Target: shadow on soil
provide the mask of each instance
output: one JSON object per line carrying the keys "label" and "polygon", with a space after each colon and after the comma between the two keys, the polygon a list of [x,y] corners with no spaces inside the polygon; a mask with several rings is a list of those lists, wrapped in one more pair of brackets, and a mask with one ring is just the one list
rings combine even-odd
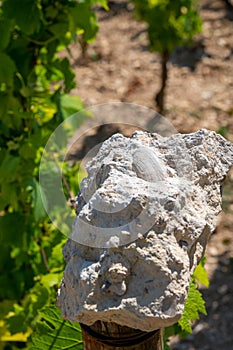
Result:
{"label": "shadow on soil", "polygon": [[[225,14],[224,18],[228,19],[229,21],[233,21],[233,0],[222,0],[222,2],[225,6],[226,13]],[[222,10],[222,7],[220,2],[218,6],[213,5],[210,0],[210,2],[204,5],[203,8],[204,10],[208,10],[213,12],[213,11],[217,12]]]}

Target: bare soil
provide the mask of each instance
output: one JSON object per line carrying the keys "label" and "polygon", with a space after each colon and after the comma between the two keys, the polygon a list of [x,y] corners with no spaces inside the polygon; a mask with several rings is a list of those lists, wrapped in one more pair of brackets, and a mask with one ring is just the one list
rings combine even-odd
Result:
{"label": "bare soil", "polygon": [[[186,133],[195,131],[203,127],[220,132],[228,139],[233,142],[233,8],[227,6],[223,0],[201,0],[201,16],[203,20],[203,33],[197,37],[192,48],[181,47],[173,53],[169,62],[169,76],[167,90],[165,116],[179,132]],[[81,97],[87,107],[103,103],[118,102],[129,102],[156,109],[154,97],[160,83],[160,56],[149,51],[146,30],[146,25],[135,20],[132,5],[129,1],[110,1],[110,11],[97,10],[100,26],[99,34],[96,41],[88,47],[85,58],[81,56],[81,50],[78,44],[72,47],[73,57],[73,67],[76,71],[78,86],[74,93]],[[206,302],[208,316],[201,316],[200,320],[193,325],[193,334],[182,341],[175,337],[171,340],[171,349],[176,350],[233,350],[233,344],[233,182],[233,172],[231,172],[226,181],[223,198],[223,211],[219,217],[217,228],[210,241],[207,248],[207,262],[206,267],[211,281],[209,289],[201,288]],[[86,151],[92,146],[92,142],[97,143],[108,137],[113,133],[119,131],[128,135],[129,131],[125,125],[120,126],[115,125],[112,130],[100,128],[93,129],[82,138],[78,147],[80,153],[78,158],[82,158]],[[99,123],[114,123],[123,119],[117,117],[110,109],[105,116],[99,116]],[[139,120],[135,116],[129,121],[147,129],[148,123],[148,116]],[[81,132],[94,125],[96,121],[90,120],[85,123]]]}

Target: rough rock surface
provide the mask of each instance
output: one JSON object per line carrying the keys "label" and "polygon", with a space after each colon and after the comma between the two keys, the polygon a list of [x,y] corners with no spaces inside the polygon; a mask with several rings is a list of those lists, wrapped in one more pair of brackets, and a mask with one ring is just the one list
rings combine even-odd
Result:
{"label": "rough rock surface", "polygon": [[83,180],[77,202],[78,210],[71,237],[66,243],[63,252],[67,264],[58,295],[58,302],[64,318],[90,325],[99,320],[116,323],[145,331],[149,331],[167,326],[176,322],[182,314],[192,273],[203,255],[209,237],[215,226],[216,217],[221,209],[221,184],[233,163],[233,145],[214,132],[203,129],[193,134],[177,134],[167,138],[142,132],[136,132],[131,139],[117,134],[104,142],[97,155],[88,165],[88,177]]}

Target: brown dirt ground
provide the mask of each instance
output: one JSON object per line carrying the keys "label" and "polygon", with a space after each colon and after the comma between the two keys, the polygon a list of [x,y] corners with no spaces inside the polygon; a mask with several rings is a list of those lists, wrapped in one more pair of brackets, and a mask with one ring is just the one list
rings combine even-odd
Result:
{"label": "brown dirt ground", "polygon": [[[192,49],[181,48],[173,53],[169,65],[169,76],[166,101],[166,118],[176,127],[179,132],[193,132],[202,127],[219,131],[227,138],[233,142],[233,9],[227,8],[223,0],[201,0],[201,16],[203,20],[203,33],[197,37]],[[74,93],[81,97],[86,106],[118,101],[135,103],[155,109],[154,96],[159,87],[160,59],[158,55],[149,51],[145,24],[137,22],[133,16],[133,8],[129,1],[110,1],[110,10],[106,12],[97,8],[100,26],[99,34],[96,41],[88,47],[87,56],[84,61],[81,56],[81,51],[78,44],[72,47],[73,57],[73,67],[76,71],[78,86]],[[210,287],[202,290],[206,304],[208,315],[202,317],[193,325],[193,334],[182,341],[174,337],[171,342],[172,350],[220,350],[233,350],[233,237],[232,233],[233,221],[233,170],[226,181],[223,199],[223,211],[219,218],[217,228],[210,241],[207,250],[207,262],[206,267],[211,280]],[[116,116],[110,111],[105,119],[100,118],[100,122],[116,122]],[[107,131],[98,129],[99,134],[92,136],[99,141],[104,137],[110,136]],[[91,127],[93,121],[88,121],[83,128]],[[84,148],[89,146],[85,143],[91,139],[81,140]],[[136,120],[132,120],[143,127],[143,122]],[[126,132],[125,127],[119,131]]]}

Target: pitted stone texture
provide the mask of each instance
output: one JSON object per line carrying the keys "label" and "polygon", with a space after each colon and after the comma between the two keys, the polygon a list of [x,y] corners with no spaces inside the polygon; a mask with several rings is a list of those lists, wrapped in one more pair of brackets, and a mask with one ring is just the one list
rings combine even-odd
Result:
{"label": "pitted stone texture", "polygon": [[203,255],[208,239],[215,226],[216,217],[221,209],[221,183],[233,163],[233,145],[214,132],[204,129],[192,134],[179,134],[164,138],[156,134],[138,132],[130,139],[117,134],[104,142],[98,154],[88,165],[88,177],[83,180],[77,202],[78,206],[77,217],[73,227],[72,238],[67,241],[63,253],[67,263],[58,296],[58,302],[64,318],[90,325],[99,320],[116,323],[145,331],[149,331],[171,325],[177,321],[182,314],[192,273]]}

